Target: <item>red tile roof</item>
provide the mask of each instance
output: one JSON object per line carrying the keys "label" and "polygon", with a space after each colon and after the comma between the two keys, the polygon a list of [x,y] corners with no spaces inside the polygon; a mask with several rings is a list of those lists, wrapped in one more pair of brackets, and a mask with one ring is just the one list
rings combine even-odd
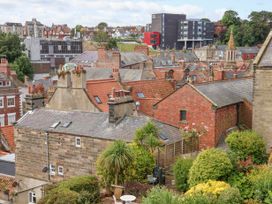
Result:
{"label": "red tile roof", "polygon": [[[123,89],[120,83],[116,81],[113,79],[103,79],[101,80],[91,80],[87,81],[86,89],[89,96],[93,103],[96,104],[99,109],[104,112],[108,112],[108,103],[107,105],[108,99],[108,95],[111,94],[113,88],[115,88],[115,90],[119,90]],[[96,96],[100,98],[101,103],[98,103],[95,98]]]}
{"label": "red tile roof", "polygon": [[[153,104],[157,103],[157,102],[171,93],[174,92],[174,88],[172,84],[168,81],[164,80],[143,80],[139,81],[136,81],[123,83],[127,86],[128,89],[130,87],[132,92],[132,96],[135,101],[139,101],[140,105],[139,110],[144,113],[152,116],[153,112]],[[144,97],[139,97],[138,93],[142,93]]]}
{"label": "red tile roof", "polygon": [[1,131],[9,146],[12,152],[15,150],[14,134],[14,127],[13,125],[10,125],[6,126],[0,127],[0,131]]}
{"label": "red tile roof", "polygon": [[6,176],[2,176],[1,174],[0,179],[0,191],[10,190],[8,191],[9,195],[11,195],[12,191],[13,193],[14,188],[13,186],[15,182],[15,178],[14,177]]}

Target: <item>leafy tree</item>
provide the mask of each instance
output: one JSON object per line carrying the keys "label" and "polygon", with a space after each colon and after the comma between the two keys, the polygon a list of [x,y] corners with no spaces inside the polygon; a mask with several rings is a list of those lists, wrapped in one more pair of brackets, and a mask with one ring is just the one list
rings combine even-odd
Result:
{"label": "leafy tree", "polygon": [[192,166],[189,172],[189,183],[191,187],[199,183],[207,182],[209,180],[226,180],[227,178],[230,174],[233,168],[232,164],[226,153],[224,151],[217,149],[213,148],[211,149],[205,150],[200,153],[194,161]]}
{"label": "leafy tree", "polygon": [[161,143],[158,137],[158,130],[156,126],[150,121],[146,124],[146,125],[141,128],[136,130],[134,141],[136,144],[142,146],[148,150],[152,153],[159,147],[160,147]]}
{"label": "leafy tree", "polygon": [[117,43],[118,42],[116,38],[109,38],[106,46],[106,49],[114,49],[118,48]]}
{"label": "leafy tree", "polygon": [[94,41],[95,41],[100,45],[104,44],[102,43],[107,43],[109,39],[109,37],[107,33],[108,32],[105,32],[100,30],[96,32],[94,36]]}
{"label": "leafy tree", "polygon": [[114,184],[117,185],[124,182],[124,177],[120,176],[125,174],[124,173],[126,169],[127,170],[130,166],[132,164],[133,158],[132,154],[130,149],[126,143],[122,141],[116,141],[106,149],[101,155],[101,156],[98,161],[98,166],[101,166],[98,168],[98,172],[101,176],[105,176],[106,175],[102,173],[104,172],[99,172],[99,170],[104,169],[105,169],[107,174],[109,174],[110,178],[114,178]]}
{"label": "leafy tree", "polygon": [[147,176],[148,175],[152,174],[152,172],[155,166],[155,160],[152,154],[141,146],[139,146],[135,144],[131,144],[130,147],[132,153],[133,159],[133,160],[128,177],[129,180],[142,182],[146,180]]}
{"label": "leafy tree", "polygon": [[227,27],[228,29],[231,26],[235,25],[239,25],[240,23],[240,19],[237,12],[232,10],[226,10],[224,14],[221,21],[223,25]]}
{"label": "leafy tree", "polygon": [[101,31],[108,27],[107,23],[105,22],[100,22],[97,26],[97,28]]}
{"label": "leafy tree", "polygon": [[83,27],[82,25],[76,25],[75,30],[77,31],[75,32],[80,32]]}
{"label": "leafy tree", "polygon": [[9,33],[8,34],[4,33],[0,33],[0,55],[5,55],[10,63],[12,63],[16,60],[15,59],[21,56],[24,47],[22,46],[19,38],[18,35],[13,34]]}
{"label": "leafy tree", "polygon": [[267,157],[265,145],[263,138],[256,133],[257,132],[248,131],[238,132],[240,131],[236,131],[232,133],[226,138],[226,142],[231,152],[233,152],[236,157],[240,160],[245,160],[249,158],[247,157],[252,157],[252,159],[253,163],[257,164],[261,164],[266,162],[267,161]]}
{"label": "leafy tree", "polygon": [[12,69],[16,71],[17,76],[19,80],[24,81],[24,77],[25,75],[32,79],[33,75],[33,71],[34,73],[32,66],[28,57],[24,55],[22,55],[15,60],[13,66],[12,64]]}
{"label": "leafy tree", "polygon": [[189,187],[188,180],[189,171],[192,165],[193,161],[193,159],[189,159],[179,158],[175,163],[173,167],[173,170],[175,179],[175,183],[178,190],[185,192],[188,188]]}

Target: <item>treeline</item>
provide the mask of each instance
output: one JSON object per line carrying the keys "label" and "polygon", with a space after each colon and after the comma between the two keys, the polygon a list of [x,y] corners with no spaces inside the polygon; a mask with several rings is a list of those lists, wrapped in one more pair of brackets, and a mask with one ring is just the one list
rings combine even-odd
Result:
{"label": "treeline", "polygon": [[247,19],[241,19],[236,11],[229,10],[224,13],[222,19],[217,23],[222,26],[217,27],[215,33],[215,37],[218,44],[226,44],[228,41],[231,29],[233,29],[234,37],[236,46],[252,46],[263,43],[272,27],[272,12],[267,11],[263,11],[257,12],[255,11],[251,12]]}

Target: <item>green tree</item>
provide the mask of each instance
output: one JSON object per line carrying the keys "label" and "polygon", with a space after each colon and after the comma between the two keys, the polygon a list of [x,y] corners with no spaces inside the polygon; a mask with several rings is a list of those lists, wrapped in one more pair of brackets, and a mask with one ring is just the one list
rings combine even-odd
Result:
{"label": "green tree", "polygon": [[178,190],[185,192],[188,188],[189,187],[188,180],[189,171],[193,163],[193,159],[189,159],[179,158],[175,163],[173,167],[173,170],[175,179],[175,183]]}
{"label": "green tree", "polygon": [[189,176],[189,183],[191,187],[200,183],[206,182],[209,180],[226,180],[230,174],[233,169],[233,166],[231,162],[226,153],[222,150],[211,148],[213,149],[209,149],[205,150],[198,154],[197,158],[195,159],[191,168],[190,167]]}
{"label": "green tree", "polygon": [[[113,178],[114,178],[114,184],[117,185],[124,182],[124,177],[120,175],[124,175],[124,172],[129,168],[133,161],[133,157],[130,149],[126,143],[122,141],[116,141],[111,145],[102,153],[98,163],[99,166],[98,171],[102,169],[105,169],[109,175]],[[105,176],[102,171],[97,173],[103,176]]]}
{"label": "green tree", "polygon": [[108,27],[107,23],[105,22],[100,22],[97,26],[97,28],[101,31]]}
{"label": "green tree", "polygon": [[24,55],[22,55],[15,60],[13,66],[12,64],[12,69],[16,71],[17,76],[19,80],[24,81],[24,76],[29,76],[27,77],[32,78],[34,72],[32,66],[28,57]]}
{"label": "green tree", "polygon": [[23,47],[24,49],[23,44],[22,46],[19,38],[18,35],[7,33],[9,34],[4,33],[0,33],[0,55],[5,55],[10,63],[12,63],[14,62],[16,58],[20,57],[22,55]]}
{"label": "green tree", "polygon": [[133,159],[133,161],[130,169],[128,178],[129,180],[142,182],[146,181],[147,175],[153,174],[152,173],[152,172],[155,166],[155,160],[152,154],[141,146],[139,146],[135,144],[131,144],[130,147],[132,153]]}
{"label": "green tree", "polygon": [[94,41],[95,41],[100,45],[104,44],[102,43],[107,44],[108,40],[109,40],[109,36],[108,36],[107,32],[105,32],[100,30],[96,32],[94,36]]}
{"label": "green tree", "polygon": [[221,21],[223,25],[227,27],[228,29],[231,26],[235,25],[239,25],[240,23],[240,19],[237,12],[232,10],[226,10],[224,14]]}
{"label": "green tree", "polygon": [[118,42],[116,38],[109,38],[106,46],[106,49],[114,49],[118,48],[117,43]]}
{"label": "green tree", "polygon": [[135,136],[134,138],[134,142],[138,145],[142,146],[152,153],[159,147],[160,147],[161,143],[158,136],[159,134],[157,127],[150,121],[148,123],[141,128],[136,130]]}

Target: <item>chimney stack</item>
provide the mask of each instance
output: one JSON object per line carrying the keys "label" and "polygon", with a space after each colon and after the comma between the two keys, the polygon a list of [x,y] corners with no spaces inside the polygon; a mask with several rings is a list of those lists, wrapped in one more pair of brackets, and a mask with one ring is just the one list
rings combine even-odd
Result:
{"label": "chimney stack", "polygon": [[121,63],[121,55],[119,51],[113,51],[112,56],[112,74],[113,78],[117,81],[121,81],[120,73]]}
{"label": "chimney stack", "polygon": [[134,102],[134,101],[131,96],[129,91],[123,90],[116,91],[114,87],[112,90],[112,93],[110,97],[108,102],[109,108],[109,123],[112,123],[117,124],[126,116],[133,115],[136,108]]}
{"label": "chimney stack", "polygon": [[72,86],[71,75],[70,71],[66,71],[62,66],[62,68],[58,70],[57,74],[58,76],[57,87],[64,88],[71,88]]}
{"label": "chimney stack", "polygon": [[72,88],[85,89],[86,87],[86,70],[84,70],[82,66],[79,65],[72,70],[71,78]]}
{"label": "chimney stack", "polygon": [[11,74],[10,68],[8,62],[8,60],[4,57],[2,58],[1,59],[0,68],[0,72],[4,73],[8,76],[12,75]]}

